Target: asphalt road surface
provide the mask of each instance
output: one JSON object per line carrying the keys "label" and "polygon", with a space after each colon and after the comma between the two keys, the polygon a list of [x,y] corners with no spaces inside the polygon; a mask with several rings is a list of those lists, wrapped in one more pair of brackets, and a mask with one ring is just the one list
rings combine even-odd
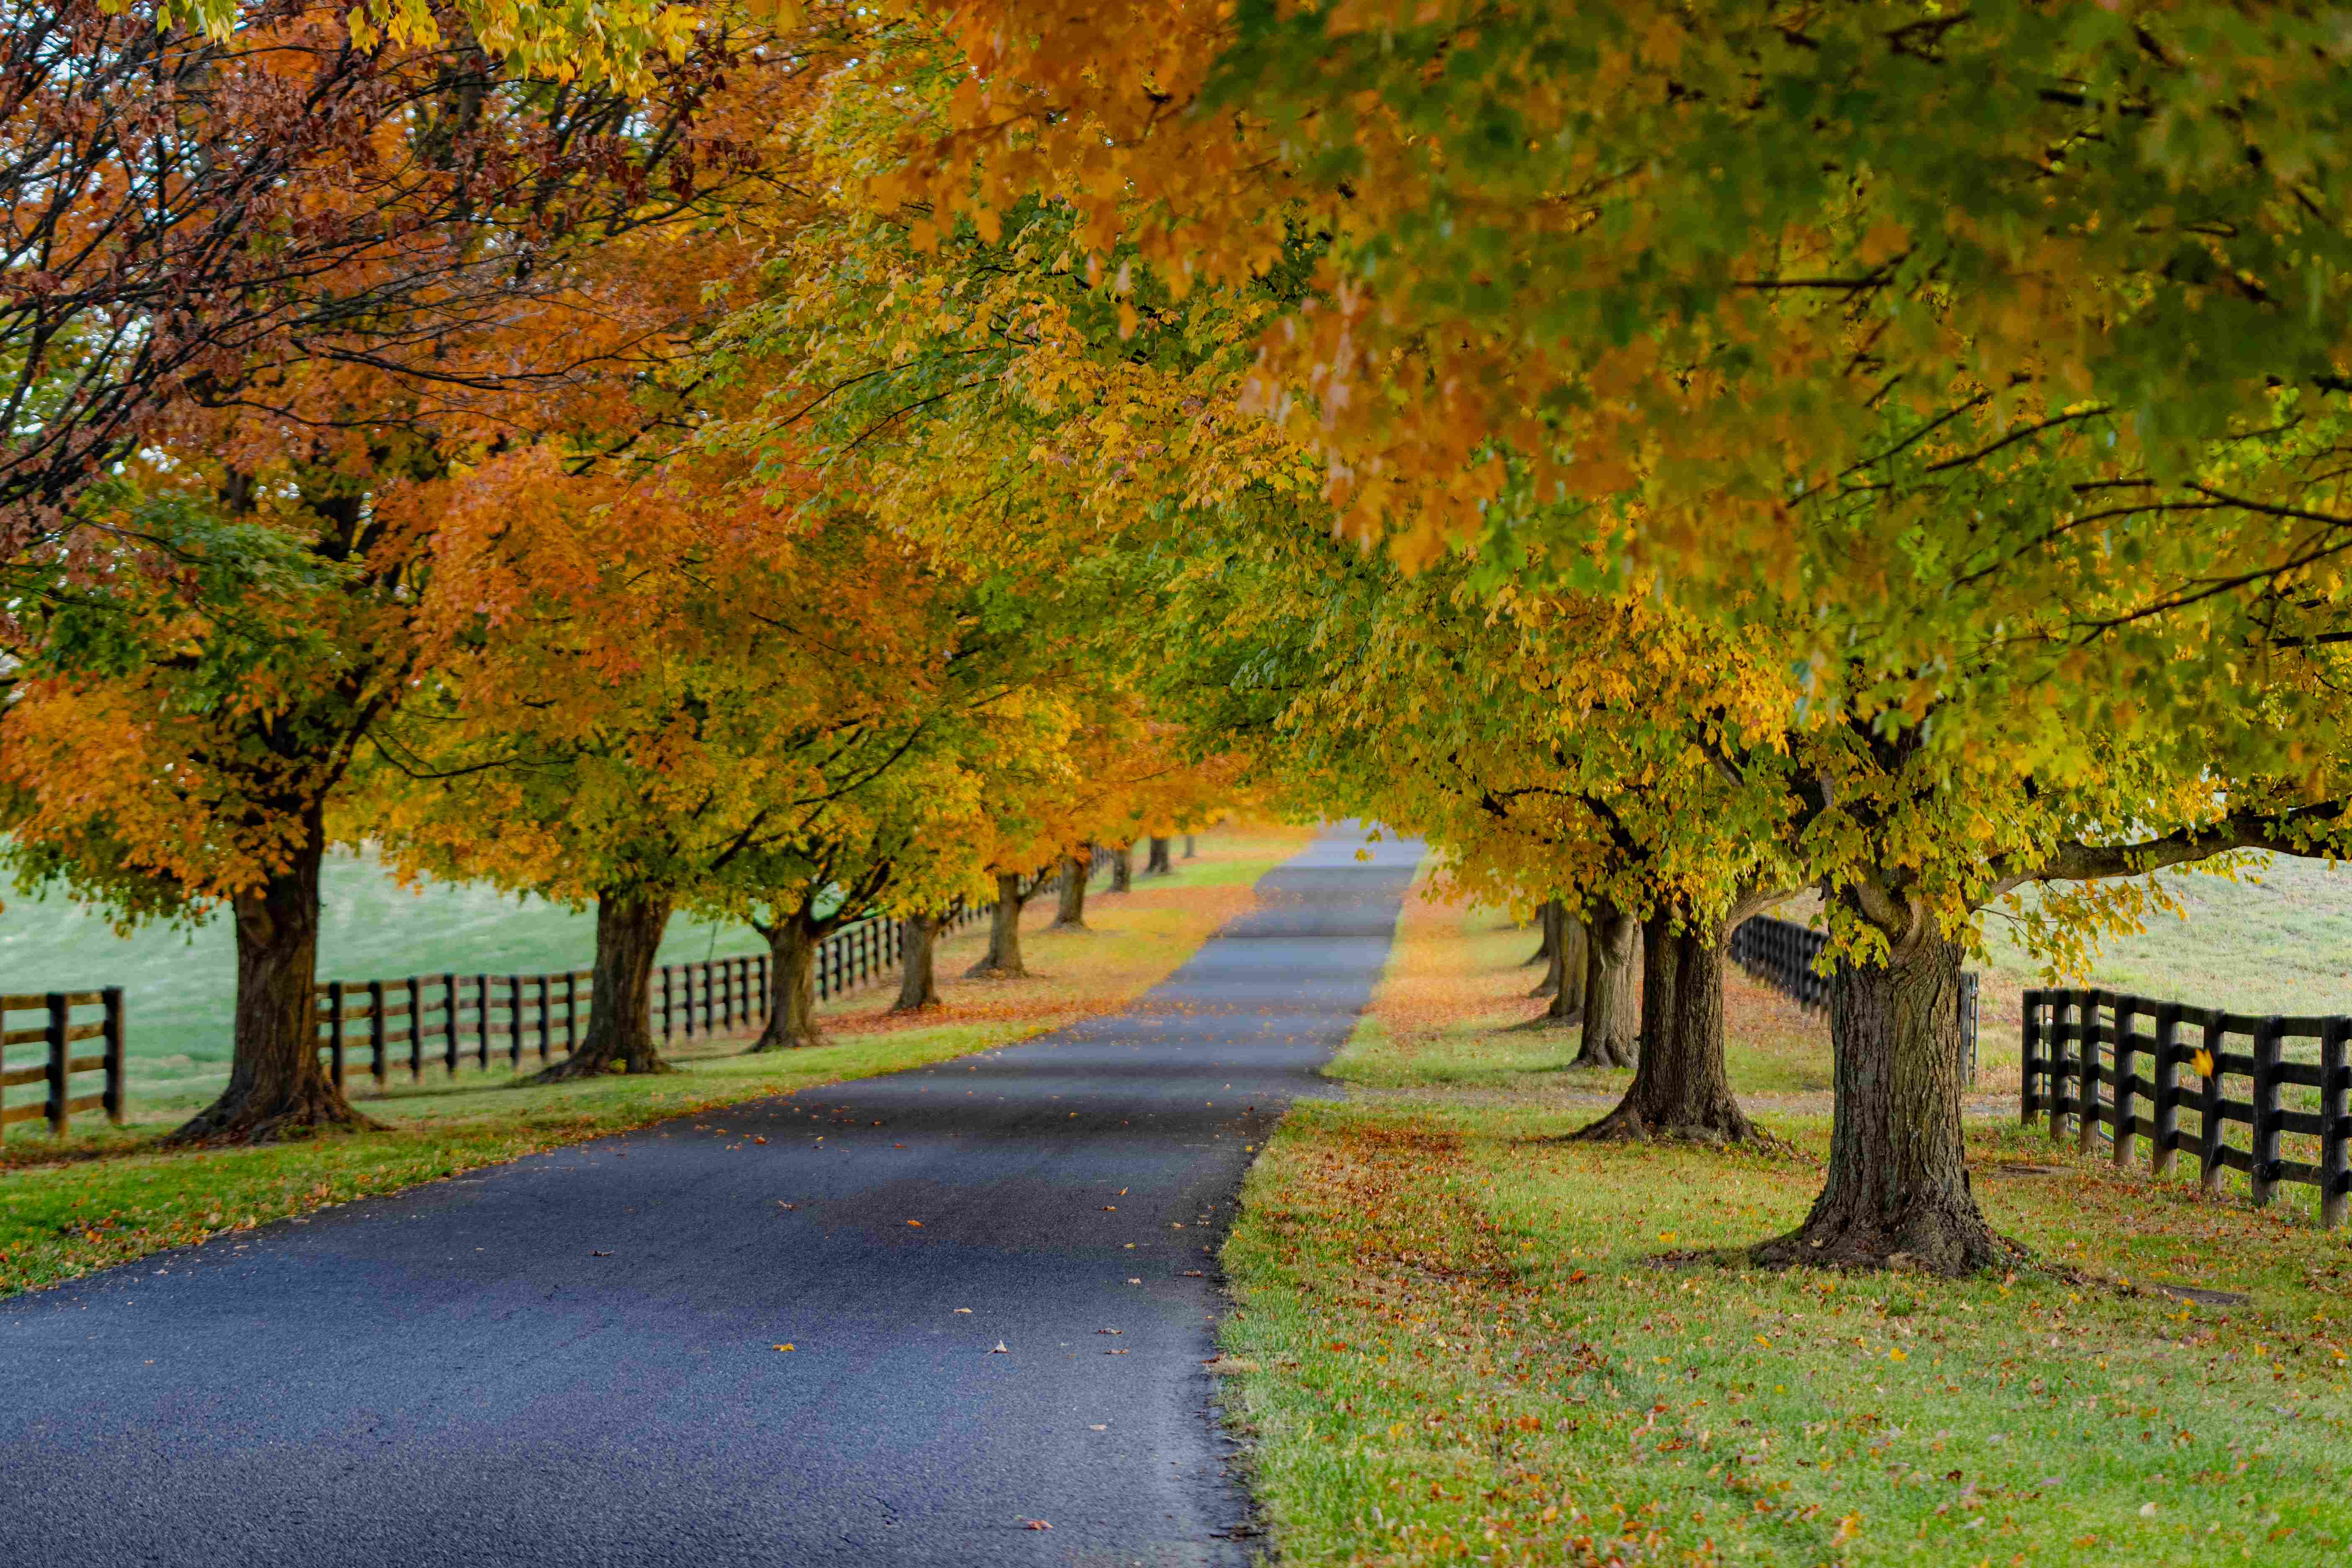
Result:
{"label": "asphalt road surface", "polygon": [[397,1565],[1244,1564],[1259,1552],[1213,1410],[1214,1261],[1244,1168],[1287,1100],[1319,1092],[1314,1068],[1344,1040],[1382,968],[1416,848],[1386,843],[1359,864],[1360,832],[1335,829],[1259,884],[1264,900],[1133,1009],[981,1057],[707,1113],[184,1250],[0,1304],[0,1563],[14,1564]]}

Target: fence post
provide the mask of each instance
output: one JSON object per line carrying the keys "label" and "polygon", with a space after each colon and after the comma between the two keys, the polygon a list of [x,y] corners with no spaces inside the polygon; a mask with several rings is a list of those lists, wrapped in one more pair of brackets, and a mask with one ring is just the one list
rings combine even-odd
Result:
{"label": "fence post", "polygon": [[102,1036],[105,1078],[102,1105],[110,1122],[120,1126],[123,1121],[124,1059],[123,989],[117,986],[102,988],[100,994],[103,1009]]}
{"label": "fence post", "polygon": [[2221,1112],[2221,1092],[2219,1058],[2221,1037],[2213,1024],[2217,1015],[2207,1009],[2200,1019],[2204,1047],[2214,1059],[2214,1070],[2204,1077],[2200,1100],[2201,1126],[2200,1134],[2200,1187],[2207,1194],[2218,1194],[2221,1191],[2222,1168],[2219,1152],[2223,1142],[2223,1123]]}
{"label": "fence post", "polygon": [[541,973],[536,977],[536,997],[538,1015],[538,1053],[542,1065],[551,1059],[551,975]]}
{"label": "fence post", "polygon": [[765,953],[754,957],[752,961],[757,989],[757,1001],[759,1015],[763,1019],[772,1012],[773,1006],[770,985],[769,959]]}
{"label": "fence post", "polygon": [[2098,1089],[2102,1076],[2099,1037],[2101,1000],[2109,994],[2097,990],[2086,992],[2078,1052],[2080,1066],[2077,1120],[2075,1131],[2077,1153],[2087,1156],[2095,1151],[2100,1118]]}
{"label": "fence post", "polygon": [[[385,1071],[383,1057],[383,981],[372,980],[367,983],[368,1003],[368,1075],[382,1088]],[[408,1027],[416,1028],[416,1013],[412,1009],[408,1016]]]}
{"label": "fence post", "polygon": [[2114,1106],[2112,1117],[2112,1163],[2120,1169],[2128,1165],[2135,1136],[2133,1110],[2134,1092],[2129,1086],[2137,1059],[2138,1037],[2130,1026],[2138,1014],[2128,999],[2118,995],[2115,1003]]}
{"label": "fence post", "polygon": [[507,1068],[513,1072],[522,1072],[522,975],[510,973],[507,978]]}
{"label": "fence post", "polygon": [[674,1012],[672,1005],[672,966],[665,965],[660,969],[661,982],[660,991],[663,1012],[663,1039],[667,1044],[672,1037],[674,1024]]}
{"label": "fence post", "polygon": [[2154,1129],[2151,1154],[2151,1173],[2160,1176],[2170,1174],[2175,1168],[2180,1094],[2179,1071],[2180,1064],[2179,1034],[2182,1009],[2179,1002],[2159,1003],[2156,1012],[2156,1028],[2154,1094]]}
{"label": "fence post", "polygon": [[2021,1126],[2031,1126],[2041,1100],[2036,1088],[2042,1068],[2038,1049],[2041,1039],[2040,1015],[2045,992],[2036,989],[2026,989],[2021,997]]}
{"label": "fence post", "polygon": [[565,1048],[568,1055],[577,1048],[577,972],[570,972],[564,976],[566,1010],[565,1031]]}
{"label": "fence post", "polygon": [[[339,1092],[345,1087],[343,984],[331,981],[327,985],[329,1040],[331,1081]],[[314,993],[313,1025],[310,1033],[310,1048],[314,1060],[316,1049],[316,1012]]]}
{"label": "fence post", "polygon": [[2282,1089],[2278,1073],[2282,1054],[2283,1019],[2273,1015],[2258,1022],[2253,1037],[2252,1134],[2250,1159],[2252,1202],[2256,1207],[2268,1206],[2274,1198],[2281,1135]]}
{"label": "fence post", "polygon": [[477,1014],[476,1055],[478,1067],[486,1072],[489,1063],[491,1025],[488,977],[488,973],[478,973],[475,977]]}
{"label": "fence post", "polygon": [[46,1113],[53,1136],[66,1136],[68,1123],[68,1021],[69,1009],[64,993],[45,993],[47,1018],[45,1033],[47,1053],[46,1078],[48,1096]]}
{"label": "fence post", "polygon": [[695,965],[688,964],[680,967],[680,983],[683,992],[683,1036],[689,1042],[696,1037]]}
{"label": "fence post", "polygon": [[2051,1040],[2051,1089],[2049,1137],[2052,1143],[2062,1142],[2065,1134],[2066,1106],[2070,1098],[2066,1083],[2078,1063],[2065,1054],[2068,1042],[2079,1026],[2074,1019],[2079,1016],[2075,991],[2063,990],[2055,994]]}
{"label": "fence post", "polygon": [[425,1082],[425,977],[413,973],[400,984],[408,991],[408,1077],[412,1083]]}
{"label": "fence post", "polygon": [[447,1072],[453,1077],[457,1072],[460,1049],[459,1022],[461,1007],[457,975],[451,973],[445,973],[443,976],[445,1005],[446,1039],[445,1055]]}
{"label": "fence post", "polygon": [[2347,1039],[2352,1039],[2352,1019],[2339,1017],[2327,1020],[2322,1040],[2323,1080],[2321,1101],[2322,1137],[2320,1218],[2324,1228],[2342,1228],[2347,1217],[2347,1190],[2352,1188],[2352,1148],[2347,1148]]}

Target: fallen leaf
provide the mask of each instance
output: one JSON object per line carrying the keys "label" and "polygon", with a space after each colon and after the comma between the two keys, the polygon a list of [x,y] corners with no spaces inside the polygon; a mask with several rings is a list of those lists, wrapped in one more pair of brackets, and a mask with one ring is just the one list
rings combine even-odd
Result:
{"label": "fallen leaf", "polygon": [[1102,1212],[1117,1212],[1116,1205],[1102,1205]]}
{"label": "fallen leaf", "polygon": [[594,1258],[607,1258],[613,1255],[610,1251],[592,1251],[591,1256]]}
{"label": "fallen leaf", "polygon": [[777,1352],[793,1352],[796,1348],[794,1344],[790,1342],[774,1344],[772,1349]]}
{"label": "fallen leaf", "polygon": [[1117,1336],[1122,1334],[1123,1331],[1114,1328],[1101,1328],[1097,1331],[1097,1334]]}
{"label": "fallen leaf", "polygon": [[963,1314],[968,1314],[971,1313],[972,1310],[969,1308],[961,1308],[953,1309],[953,1313]]}
{"label": "fallen leaf", "polygon": [[919,1228],[922,1226],[922,1222],[911,1219],[906,1222],[908,1226]]}
{"label": "fallen leaf", "polygon": [[1009,1348],[1001,1339],[990,1353],[1009,1353]]}
{"label": "fallen leaf", "polygon": [[1139,1278],[1130,1278],[1126,1281],[1130,1285],[1139,1286],[1142,1282]]}
{"label": "fallen leaf", "polygon": [[763,1136],[755,1136],[752,1141],[756,1144],[766,1144],[767,1139]]}
{"label": "fallen leaf", "polygon": [[1108,1350],[1105,1353],[1108,1355],[1124,1355],[1131,1353],[1129,1350],[1121,1348]]}
{"label": "fallen leaf", "polygon": [[1089,1427],[1090,1430],[1099,1432],[1107,1430],[1107,1425],[1094,1425]]}
{"label": "fallen leaf", "polygon": [[779,1200],[779,1205],[786,1210],[795,1209],[797,1205],[794,1204]]}
{"label": "fallen leaf", "polygon": [[1033,1531],[1051,1531],[1053,1527],[1050,1522],[1041,1520],[1029,1520],[1024,1522],[1024,1528]]}
{"label": "fallen leaf", "polygon": [[1183,1270],[1184,1277],[1192,1278],[1203,1278],[1203,1271],[1197,1269]]}

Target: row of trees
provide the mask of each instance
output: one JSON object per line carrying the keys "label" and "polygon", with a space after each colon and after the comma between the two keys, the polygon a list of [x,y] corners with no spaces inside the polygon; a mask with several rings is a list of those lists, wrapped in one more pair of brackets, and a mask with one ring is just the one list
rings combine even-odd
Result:
{"label": "row of trees", "polygon": [[934,926],[959,900],[1020,900],[1083,846],[1193,826],[1229,797],[1230,763],[1185,752],[1139,682],[1139,582],[1114,554],[1074,562],[964,548],[875,505],[887,444],[857,438],[855,400],[793,402],[836,369],[826,344],[781,316],[834,224],[819,138],[834,60],[742,21],[708,26],[629,79],[544,79],[448,10],[434,32],[370,33],[360,12],[275,0],[241,8],[219,37],[172,26],[152,8],[40,7],[13,15],[5,122],[17,240],[0,331],[16,379],[7,706],[0,723],[0,804],[11,870],[142,920],[234,919],[238,977],[231,1084],[178,1138],[239,1142],[363,1122],[319,1067],[314,1006],[321,860],[335,845],[374,844],[405,872],[485,879],[597,910],[592,1026],[555,1077],[664,1068],[646,1019],[654,953],[675,910],[751,921],[771,942],[779,1003],[757,1049],[810,1043],[815,943],[843,920],[879,910]]}
{"label": "row of trees", "polygon": [[[303,847],[363,830],[417,864],[596,899],[621,985],[671,906],[741,910],[804,945],[837,889],[914,909],[1040,868],[1165,786],[1188,805],[1243,781],[1313,812],[1360,811],[1430,837],[1460,889],[1551,916],[1563,947],[1557,1013],[1583,1016],[1587,1059],[1640,1063],[1629,1098],[1595,1135],[1750,1138],[1721,1065],[1722,936],[1744,914],[1808,887],[1822,892],[1835,963],[1836,1121],[1825,1190],[1774,1260],[1977,1268],[2004,1256],[1967,1187],[1954,993],[1984,910],[2038,883],[2024,929],[2057,962],[2164,895],[2153,871],[2256,849],[2334,854],[2347,837],[2345,393],[2352,369],[2340,39],[2323,17],[2212,6],[1850,8],[1794,17],[1720,4],[1498,10],[1468,0],[1274,11],[1193,0],[1124,12],[974,0],[951,16],[814,4],[757,26],[728,8],[612,11],[582,31],[507,0],[387,0],[347,16],[203,0],[198,79],[369,84],[275,164],[268,258],[318,256],[184,306],[110,307],[213,345],[203,369],[141,381],[121,436],[22,517],[16,694],[0,734],[20,868],[67,876],[136,911],[216,896],[298,968]],[[12,438],[54,442],[84,405],[38,391]],[[174,115],[196,142],[220,91]]]}

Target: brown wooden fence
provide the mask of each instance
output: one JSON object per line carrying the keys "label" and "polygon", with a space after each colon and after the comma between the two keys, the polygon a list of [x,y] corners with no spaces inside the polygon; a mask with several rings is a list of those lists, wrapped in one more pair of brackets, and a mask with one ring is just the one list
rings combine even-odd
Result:
{"label": "brown wooden fence", "polygon": [[[122,1121],[123,1057],[123,993],[118,986],[95,991],[0,995],[0,1127],[37,1117],[46,1118],[53,1134],[65,1135],[73,1112],[102,1109],[113,1122]],[[8,1105],[8,1089],[36,1083],[45,1086],[40,1100]],[[11,1026],[28,1015],[43,1020],[36,1026]],[[75,1047],[99,1041],[99,1050],[75,1055]],[[102,1087],[89,1088],[87,1075],[102,1074]]]}
{"label": "brown wooden fence", "polygon": [[[1809,1009],[1821,1010],[1829,1006],[1833,976],[1819,973],[1814,964],[1827,943],[1825,931],[1767,916],[1755,916],[1735,928],[1727,942],[1727,956],[1744,969]],[[1975,1083],[1978,1072],[1979,977],[1972,972],[1962,972],[1958,1003],[1963,1055],[1969,1082]]]}
{"label": "brown wooden fence", "polygon": [[[2183,1150],[2198,1158],[2202,1189],[2221,1192],[2226,1170],[2246,1175],[2254,1205],[2268,1205],[2286,1184],[2315,1187],[2319,1222],[2331,1229],[2344,1225],[2352,1191],[2352,1116],[2347,1116],[2347,1092],[2352,1092],[2352,1017],[2250,1016],[2096,989],[2031,990],[2024,994],[2021,1115],[2026,1124],[2046,1115],[2053,1142],[2073,1137],[2081,1152],[2096,1152],[2103,1138],[2115,1165],[2130,1163],[2136,1138],[2147,1140],[2152,1170],[2168,1173]],[[2244,1083],[2244,1099],[2230,1097],[2231,1080]],[[2231,1142],[2232,1125],[2245,1129],[2242,1143]]]}

